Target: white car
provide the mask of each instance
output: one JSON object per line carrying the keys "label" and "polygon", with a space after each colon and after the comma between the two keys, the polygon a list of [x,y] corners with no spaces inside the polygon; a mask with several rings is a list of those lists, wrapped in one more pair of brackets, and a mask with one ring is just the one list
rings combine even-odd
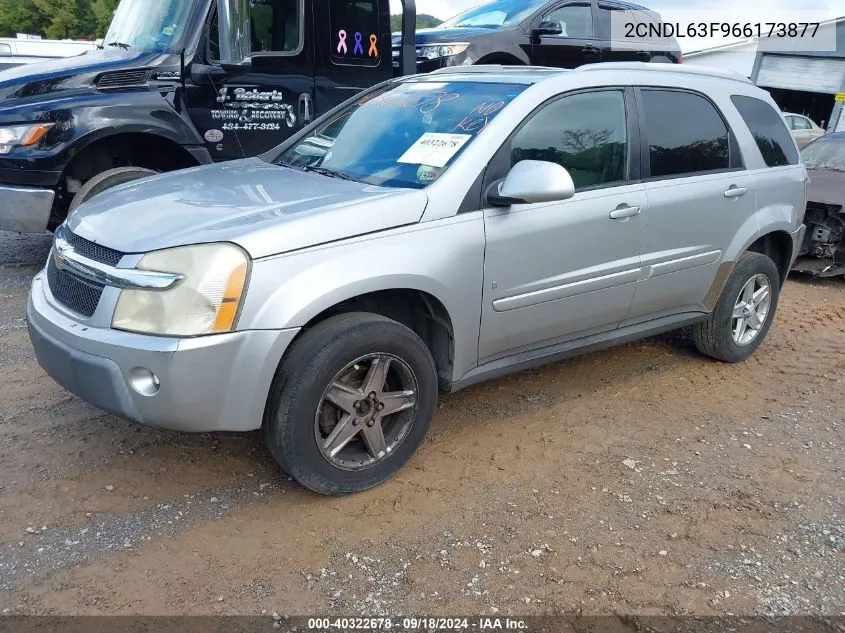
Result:
{"label": "white car", "polygon": [[812,141],[824,135],[826,131],[818,125],[807,117],[802,115],[791,113],[783,113],[789,129],[799,148],[803,147]]}

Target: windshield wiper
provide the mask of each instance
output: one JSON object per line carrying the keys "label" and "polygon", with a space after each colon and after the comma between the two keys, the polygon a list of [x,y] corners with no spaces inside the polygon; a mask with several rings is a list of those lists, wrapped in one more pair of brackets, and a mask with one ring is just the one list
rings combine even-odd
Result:
{"label": "windshield wiper", "polygon": [[116,42],[111,42],[107,44],[108,46],[113,47],[118,47],[127,50],[130,48],[130,45],[125,43],[114,41]]}
{"label": "windshield wiper", "polygon": [[318,166],[306,166],[302,168],[304,171],[316,173],[329,177],[338,178],[349,181],[357,182],[357,180],[346,174],[341,172]]}

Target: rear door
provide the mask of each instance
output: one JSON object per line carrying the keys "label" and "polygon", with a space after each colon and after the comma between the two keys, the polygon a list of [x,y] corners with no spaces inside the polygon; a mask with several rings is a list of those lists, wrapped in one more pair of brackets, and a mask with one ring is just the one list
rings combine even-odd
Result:
{"label": "rear door", "polygon": [[317,31],[320,35],[316,40],[316,88],[315,102],[316,110],[320,115],[364,89],[391,78],[393,74],[390,26],[389,0],[315,0],[316,11],[315,20]]}
{"label": "rear door", "polygon": [[638,89],[638,108],[641,114],[644,150],[643,163],[648,209],[642,248],[643,277],[638,284],[628,323],[685,312],[705,311],[705,300],[713,283],[725,249],[743,225],[752,235],[756,231],[754,179],[745,168],[737,142],[725,118],[713,102],[702,94],[686,90],[663,88]]}
{"label": "rear door", "polygon": [[[642,20],[635,10],[610,2],[599,1],[598,6],[597,18],[598,34],[602,42],[602,61],[638,61],[647,62],[651,60],[653,54],[646,49],[645,43],[638,44],[635,40],[624,39],[627,28],[620,29],[620,27],[630,24],[635,30]],[[620,41],[614,41],[613,34],[618,37]],[[614,33],[614,25],[618,32]]]}
{"label": "rear door", "polygon": [[602,61],[601,55],[602,43],[597,37],[593,2],[589,0],[579,0],[555,4],[536,18],[532,24],[532,30],[539,28],[543,25],[558,25],[561,34],[547,35],[541,34],[533,36],[532,63],[537,65],[567,68],[573,68],[589,63],[596,63]]}
{"label": "rear door", "polygon": [[187,100],[190,117],[205,140],[213,158],[219,160],[259,155],[277,145],[297,131],[313,116],[314,88],[314,22],[311,13],[312,3],[305,0],[251,0],[250,21],[252,48],[252,59],[240,65],[220,65],[217,38],[217,11],[213,11],[204,59],[215,71],[187,79]]}

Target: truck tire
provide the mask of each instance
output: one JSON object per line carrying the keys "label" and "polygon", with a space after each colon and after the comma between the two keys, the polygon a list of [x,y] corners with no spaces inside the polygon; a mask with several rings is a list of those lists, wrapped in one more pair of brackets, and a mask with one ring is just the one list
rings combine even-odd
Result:
{"label": "truck tire", "polygon": [[327,495],[342,495],[365,490],[384,482],[402,468],[422,442],[429,428],[435,410],[438,394],[437,372],[430,351],[416,333],[395,321],[370,313],[347,313],[330,318],[307,331],[295,342],[278,369],[270,391],[263,429],[270,452],[284,471],[308,489]]}
{"label": "truck tire", "polygon": [[116,168],[105,171],[98,174],[86,182],[75,195],[71,202],[68,213],[72,212],[81,205],[100,193],[115,186],[157,174],[158,172],[145,168],[129,166]]}
{"label": "truck tire", "polygon": [[754,252],[747,252],[739,259],[727,281],[715,308],[706,321],[693,326],[692,335],[694,343],[701,353],[724,362],[733,363],[744,361],[756,350],[766,337],[773,321],[778,302],[780,289],[780,276],[776,265],[768,256]]}

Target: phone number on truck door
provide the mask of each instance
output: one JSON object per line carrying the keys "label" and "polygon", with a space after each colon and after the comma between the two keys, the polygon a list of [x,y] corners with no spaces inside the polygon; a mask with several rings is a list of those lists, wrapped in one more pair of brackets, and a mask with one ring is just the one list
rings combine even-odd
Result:
{"label": "phone number on truck door", "polygon": [[232,131],[266,131],[281,130],[281,126],[280,123],[271,123],[225,123],[221,126],[223,130]]}

